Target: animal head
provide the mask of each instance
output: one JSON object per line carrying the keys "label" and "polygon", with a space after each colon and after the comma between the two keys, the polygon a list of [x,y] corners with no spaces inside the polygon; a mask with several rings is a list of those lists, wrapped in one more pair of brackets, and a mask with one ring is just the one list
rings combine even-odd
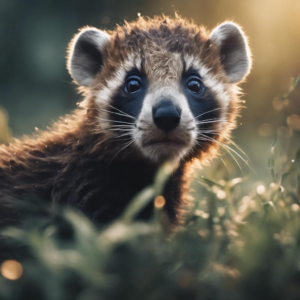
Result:
{"label": "animal head", "polygon": [[94,28],[84,28],[74,38],[70,44],[68,59],[68,69],[75,82],[86,90],[87,97],[84,103],[87,109],[92,108],[96,111],[94,115],[96,127],[109,138],[116,139],[120,142],[120,150],[128,151],[136,149],[150,160],[158,162],[170,159],[189,159],[199,157],[206,153],[212,153],[222,139],[226,139],[235,125],[235,121],[239,106],[239,91],[238,84],[245,79],[251,69],[251,56],[246,37],[241,28],[233,22],[224,22],[211,31],[179,17],[172,18],[164,17],[149,19],[139,17],[137,21],[120,26],[110,33]]}

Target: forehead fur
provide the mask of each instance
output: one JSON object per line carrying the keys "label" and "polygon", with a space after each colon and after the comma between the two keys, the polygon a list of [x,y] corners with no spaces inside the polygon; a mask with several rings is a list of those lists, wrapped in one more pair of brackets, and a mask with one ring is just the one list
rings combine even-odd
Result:
{"label": "forehead fur", "polygon": [[196,61],[204,62],[206,67],[210,69],[213,73],[222,73],[222,70],[219,58],[219,51],[216,45],[212,45],[208,37],[209,33],[205,27],[196,25],[191,21],[179,17],[171,18],[163,16],[159,16],[152,19],[144,17],[140,17],[135,21],[130,23],[126,22],[123,26],[119,26],[113,31],[109,32],[111,39],[104,54],[104,64],[106,69],[105,74],[111,74],[131,56],[141,59],[145,68],[150,64],[149,69],[153,70],[156,62],[162,66],[166,65],[165,72],[174,68],[168,68],[170,61],[178,60],[178,57],[171,55],[173,53],[178,53],[182,62],[186,64],[185,59],[191,57]]}

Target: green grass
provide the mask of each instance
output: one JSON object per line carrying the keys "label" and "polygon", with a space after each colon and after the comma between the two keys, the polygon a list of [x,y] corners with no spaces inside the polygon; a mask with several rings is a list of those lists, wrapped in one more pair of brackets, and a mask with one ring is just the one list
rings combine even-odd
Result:
{"label": "green grass", "polygon": [[[195,200],[195,205],[184,227],[171,236],[167,231],[167,221],[161,209],[157,209],[153,220],[148,223],[140,223],[132,221],[137,212],[155,195],[159,194],[164,181],[171,169],[167,165],[160,171],[154,186],[142,192],[132,203],[121,218],[106,228],[99,231],[80,213],[67,209],[56,213],[54,218],[29,220],[27,225],[22,229],[8,229],[3,233],[6,242],[2,244],[2,254],[14,252],[24,271],[23,275],[16,281],[0,278],[0,299],[193,299],[300,299],[300,217],[299,196],[300,170],[300,151],[287,172],[265,189],[261,185],[245,196],[242,188],[243,178],[237,178],[227,182],[216,183],[205,178],[199,178],[206,188],[204,193]],[[271,153],[269,166],[274,178],[278,178],[274,170],[275,161]]]}
{"label": "green grass", "polygon": [[[215,182],[213,178],[196,177],[193,187],[203,186],[201,193],[195,192],[193,206],[184,226],[174,233],[170,234],[168,221],[161,208],[156,208],[153,219],[146,224],[133,221],[136,214],[154,197],[160,195],[162,188],[173,168],[166,164],[158,173],[153,187],[149,187],[138,195],[120,218],[106,228],[98,229],[81,214],[70,209],[59,209],[52,217],[28,220],[23,228],[9,228],[2,233],[3,239],[0,246],[0,254],[3,261],[12,254],[22,266],[23,273],[18,276],[15,268],[10,272],[20,278],[12,281],[0,275],[0,299],[45,299],[49,300],[140,299],[185,299],[238,299],[300,299],[300,150],[295,156],[282,173],[277,172],[281,164],[276,152],[276,138],[270,148],[270,157],[267,164],[270,170],[270,179],[253,185],[252,189],[248,189],[247,178],[237,178],[226,181],[222,180]],[[2,265],[2,274],[7,276],[7,267]]]}

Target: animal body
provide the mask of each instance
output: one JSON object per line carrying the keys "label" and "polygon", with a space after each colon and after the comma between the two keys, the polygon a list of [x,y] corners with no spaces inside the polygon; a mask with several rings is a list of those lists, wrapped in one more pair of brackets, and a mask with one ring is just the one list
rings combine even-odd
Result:
{"label": "animal body", "polygon": [[[211,31],[178,16],[171,18],[162,16],[151,19],[140,17],[135,21],[108,32],[89,27],[83,28],[74,38],[69,45],[67,68],[84,96],[79,108],[56,123],[48,130],[39,132],[32,136],[23,138],[0,148],[0,223],[10,223],[22,219],[22,211],[18,211],[14,199],[22,201],[32,197],[55,203],[64,203],[78,208],[96,222],[105,223],[119,216],[132,198],[141,190],[152,183],[154,175],[164,161],[173,161],[178,166],[169,180],[163,194],[166,200],[165,210],[173,224],[180,219],[181,211],[187,200],[187,173],[196,160],[202,163],[216,156],[220,142],[225,142],[234,126],[239,109],[239,83],[245,79],[251,69],[251,56],[246,37],[241,28],[233,22],[224,22]],[[151,214],[152,206],[141,213],[140,218],[148,218]]]}

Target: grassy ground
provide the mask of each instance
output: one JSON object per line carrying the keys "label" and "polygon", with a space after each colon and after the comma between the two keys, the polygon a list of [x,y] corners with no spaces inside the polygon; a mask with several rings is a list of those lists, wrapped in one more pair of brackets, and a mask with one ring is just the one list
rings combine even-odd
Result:
{"label": "grassy ground", "polygon": [[[159,195],[164,182],[172,170],[169,165],[165,165],[158,174],[154,186],[142,191],[120,218],[106,228],[99,230],[78,212],[66,209],[56,212],[54,218],[30,219],[22,229],[12,228],[4,230],[1,255],[3,259],[13,252],[18,261],[6,261],[1,265],[0,290],[0,299],[45,299],[49,300],[72,299],[84,300],[105,299],[215,299],[300,299],[300,151],[294,151],[295,155],[282,166],[281,160],[276,151],[276,138],[270,148],[270,159],[266,164],[270,170],[270,179],[258,182],[248,189],[247,177],[240,177],[228,180],[217,180],[213,178],[197,177],[193,183],[195,200],[193,209],[188,218],[184,227],[171,236],[168,231],[168,222],[162,210],[163,199],[157,198],[155,214],[152,221],[148,223],[133,222],[134,217],[151,198]],[[285,94],[281,100],[289,96]]]}

